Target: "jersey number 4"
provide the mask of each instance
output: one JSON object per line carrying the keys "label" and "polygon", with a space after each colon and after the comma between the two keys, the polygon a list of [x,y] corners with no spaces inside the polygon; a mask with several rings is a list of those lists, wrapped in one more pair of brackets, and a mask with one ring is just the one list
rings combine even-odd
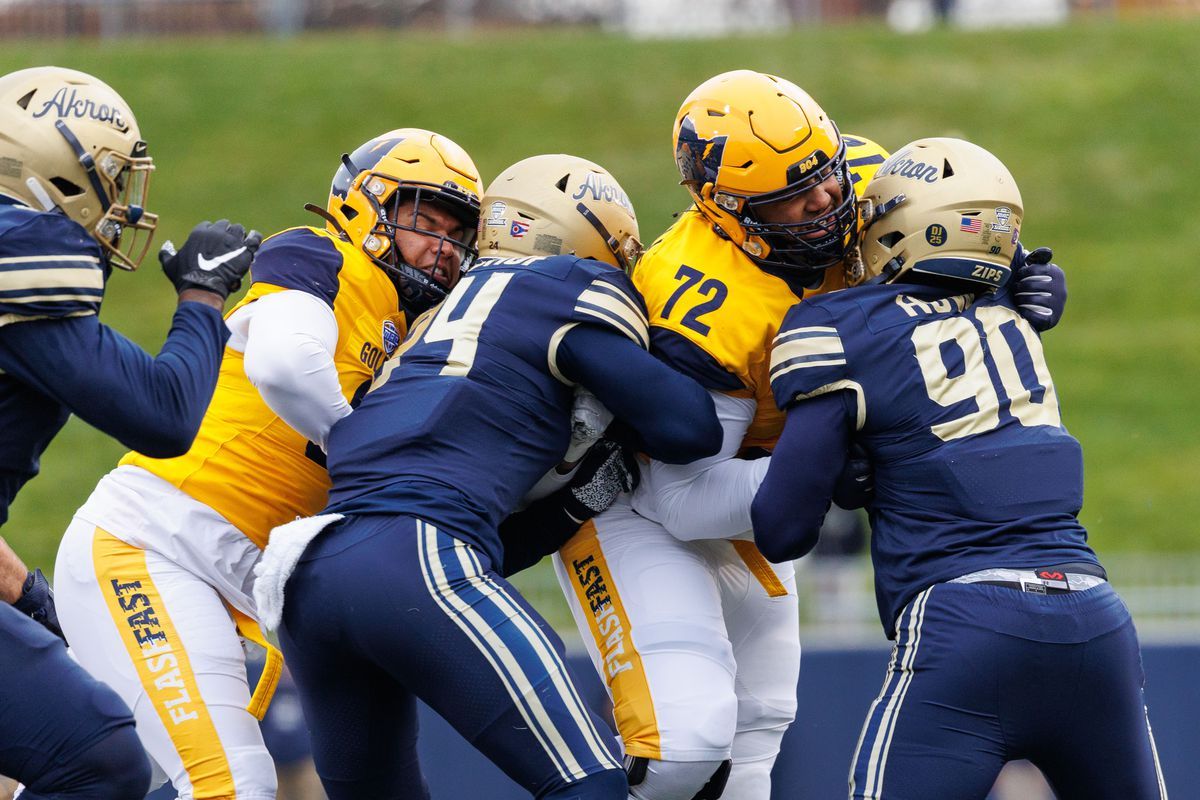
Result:
{"label": "jersey number 4", "polygon": [[[973,399],[976,410],[932,426],[930,431],[944,442],[992,430],[1000,424],[1001,394],[1008,399],[1010,414],[1023,426],[1062,426],[1055,391],[1038,337],[1029,325],[1012,310],[999,306],[984,306],[973,310],[978,325],[963,315],[922,324],[913,331],[912,339],[929,398],[945,408]],[[949,369],[943,354],[954,344],[962,354],[962,368]],[[1018,354],[1025,369],[1018,367]]]}
{"label": "jersey number 4", "polygon": [[409,335],[386,363],[371,387],[371,392],[386,383],[392,371],[398,366],[403,355],[418,343],[425,345],[441,342],[450,342],[450,347],[439,375],[448,376],[466,376],[473,366],[482,327],[514,274],[510,271],[476,276],[465,276],[441,305],[425,313],[414,322]]}

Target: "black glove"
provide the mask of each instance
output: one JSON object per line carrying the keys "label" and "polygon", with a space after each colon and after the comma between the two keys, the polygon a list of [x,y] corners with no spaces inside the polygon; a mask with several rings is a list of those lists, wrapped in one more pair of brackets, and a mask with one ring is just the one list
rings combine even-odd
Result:
{"label": "black glove", "polygon": [[836,482],[833,495],[833,502],[841,508],[849,510],[867,507],[874,501],[874,476],[867,452],[859,444],[852,444],[846,464]]}
{"label": "black glove", "polygon": [[1019,246],[1014,261],[1014,275],[1016,282],[1014,297],[1018,312],[1039,332],[1051,329],[1058,323],[1064,310],[1067,297],[1066,277],[1064,271],[1052,262],[1053,253],[1050,248],[1041,247],[1027,253]]}
{"label": "black glove", "polygon": [[587,451],[576,470],[566,484],[551,494],[530,504],[527,508],[511,515],[499,525],[499,534],[503,548],[502,575],[507,577],[535,564],[548,554],[558,550],[577,533],[581,525],[606,509],[614,502],[621,491],[632,491],[637,485],[640,475],[632,452],[611,439],[601,438]]}
{"label": "black glove", "polygon": [[262,235],[252,229],[248,234],[240,224],[232,224],[227,220],[219,220],[215,223],[204,221],[195,227],[178,253],[170,241],[164,244],[158,255],[164,271],[179,293],[191,288],[213,292],[225,298],[240,288],[242,278],[250,268],[254,255],[262,241]]}
{"label": "black glove", "polygon": [[29,572],[23,585],[22,594],[13,605],[17,610],[39,623],[56,636],[66,641],[58,620],[51,587],[40,569]]}
{"label": "black glove", "polygon": [[561,508],[580,524],[602,512],[612,505],[620,493],[633,491],[639,483],[640,475],[635,456],[630,450],[614,441],[605,438],[597,441],[587,452],[567,484],[553,495],[561,500]]}

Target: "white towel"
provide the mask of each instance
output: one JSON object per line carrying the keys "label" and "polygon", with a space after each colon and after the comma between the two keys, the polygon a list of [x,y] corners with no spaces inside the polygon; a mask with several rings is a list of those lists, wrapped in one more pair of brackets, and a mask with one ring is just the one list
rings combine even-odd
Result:
{"label": "white towel", "polygon": [[260,624],[268,630],[277,630],[282,617],[285,585],[310,542],[327,526],[343,518],[342,514],[326,514],[313,517],[300,518],[273,529],[262,557],[254,569],[256,577],[254,596]]}

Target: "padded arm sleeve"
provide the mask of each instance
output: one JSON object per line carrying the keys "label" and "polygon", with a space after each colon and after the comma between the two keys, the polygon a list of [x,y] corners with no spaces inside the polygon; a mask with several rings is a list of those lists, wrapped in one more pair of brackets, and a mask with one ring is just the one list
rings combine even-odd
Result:
{"label": "padded arm sleeve", "polygon": [[213,393],[228,331],[218,311],[201,303],[185,302],[178,305],[168,337],[157,357],[153,357],[117,332],[100,323],[95,316],[29,322],[6,327],[0,341],[6,371],[62,403],[80,418],[131,448],[155,458],[175,457],[188,451]]}
{"label": "padded arm sleeve", "polygon": [[342,391],[333,357],[338,342],[338,326],[332,310],[320,299],[304,291],[287,290],[262,297],[239,310],[238,314],[249,313],[244,365],[247,377],[258,390],[268,407],[291,427],[324,450],[328,434],[335,422],[350,413],[351,408]]}
{"label": "padded arm sleeve", "polygon": [[799,402],[789,408],[783,433],[774,451],[769,469],[752,503],[751,512],[755,541],[761,552],[774,563],[802,557],[816,545],[820,529],[830,505],[837,479],[846,464],[849,438],[853,425],[845,392],[835,392]]}
{"label": "padded arm sleeve", "polygon": [[735,458],[755,413],[756,403],[753,399],[731,397],[719,392],[711,392],[723,431],[722,449],[714,456],[683,465],[672,465],[654,461],[642,468],[642,479],[632,498],[633,507],[639,514],[660,524],[675,537],[682,540],[733,538],[751,529],[750,505],[770,463],[770,458],[747,460]]}
{"label": "padded arm sleeve", "polygon": [[708,393],[695,381],[672,369],[629,339],[614,331],[593,326],[578,325],[567,333],[558,349],[557,362],[562,373],[570,380],[586,387],[619,419],[631,426],[640,438],[639,447],[652,457],[671,463],[685,463],[711,455],[720,448],[721,428]]}

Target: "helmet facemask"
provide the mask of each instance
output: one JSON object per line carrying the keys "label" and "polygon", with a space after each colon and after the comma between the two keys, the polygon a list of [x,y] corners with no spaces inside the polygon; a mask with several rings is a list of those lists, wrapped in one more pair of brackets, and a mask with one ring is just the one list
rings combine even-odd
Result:
{"label": "helmet facemask", "polygon": [[[470,156],[451,140],[425,129],[401,128],[376,136],[342,157],[339,169],[334,174],[326,209],[305,205],[326,220],[329,230],[358,248],[387,274],[397,290],[402,308],[411,315],[419,314],[441,301],[477,256],[476,236],[483,185]],[[416,256],[411,248],[415,242],[430,243],[426,236],[438,242]]]}
{"label": "helmet facemask", "polygon": [[[418,315],[443,300],[463,272],[470,267],[478,255],[476,244],[478,201],[452,188],[425,183],[399,180],[392,176],[372,171],[362,176],[363,195],[369,199],[377,220],[363,242],[363,251],[387,273],[395,284],[405,310]],[[401,231],[435,239],[437,243],[428,271],[407,261],[395,239]],[[455,238],[428,227],[432,208],[449,215],[463,225],[462,238]],[[440,277],[434,273],[442,263],[448,251],[454,268]]]}
{"label": "helmet facemask", "polygon": [[[838,265],[853,249],[857,241],[857,202],[845,154],[843,142],[834,157],[807,176],[776,192],[746,198],[742,207],[742,226],[748,237],[760,237],[770,250],[757,256],[751,250],[756,243],[750,241],[746,251],[759,265],[787,270],[819,271]],[[767,222],[761,219],[763,207],[790,200],[814,189],[832,176],[836,177],[843,198],[836,206],[817,218],[800,222]]]}
{"label": "helmet facemask", "polygon": [[96,172],[106,194],[102,196],[103,215],[93,229],[94,236],[106,251],[113,266],[127,270],[135,270],[149,250],[158,221],[158,216],[145,211],[151,173],[154,169],[153,160],[147,156],[144,142],[138,142],[131,157],[111,152],[103,154],[96,166]]}
{"label": "helmet facemask", "polygon": [[[856,200],[845,145],[836,125],[806,92],[784,79],[745,69],[720,74],[699,85],[684,101],[676,118],[674,137],[676,165],[698,211],[713,225],[714,229],[744,252],[760,269],[809,287],[821,284],[826,269],[836,266],[854,252],[857,236]],[[814,220],[807,211],[800,213],[800,197],[833,179],[840,189],[840,200]],[[769,206],[793,201],[797,207],[780,210],[781,222]]]}

